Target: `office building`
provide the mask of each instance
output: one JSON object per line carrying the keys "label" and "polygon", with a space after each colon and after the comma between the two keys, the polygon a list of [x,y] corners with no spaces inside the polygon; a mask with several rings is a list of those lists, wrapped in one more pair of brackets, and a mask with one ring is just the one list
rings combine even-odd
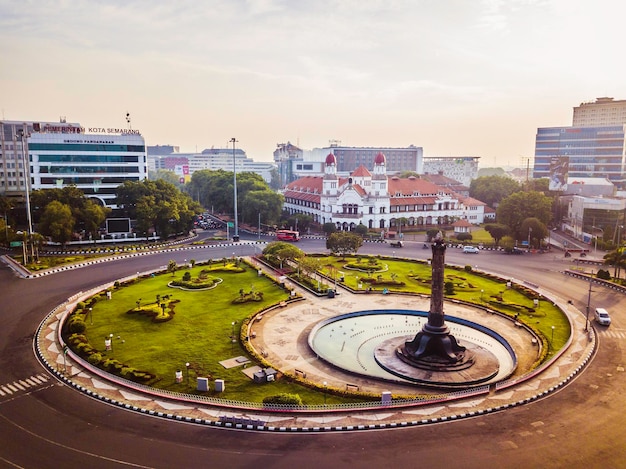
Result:
{"label": "office building", "polygon": [[619,187],[623,184],[624,162],[624,125],[614,125],[601,127],[561,127],[539,128],[536,135],[535,156],[533,178],[547,178],[551,176],[551,166],[557,157],[565,157],[560,159],[568,162],[568,172],[564,173],[564,177],[585,178],[604,178],[608,179]]}
{"label": "office building", "polygon": [[592,102],[585,102],[581,104],[573,109],[573,121],[572,125],[575,127],[594,127],[617,126],[626,124],[626,100],[615,100],[611,97],[601,97]]}
{"label": "office building", "polygon": [[139,181],[147,178],[147,159],[145,143],[143,137],[137,133],[128,133],[120,128],[120,133],[89,134],[81,133],[72,134],[52,132],[32,133],[28,140],[28,150],[31,166],[31,189],[44,189],[61,188],[72,185],[83,191],[86,196],[97,201],[104,206],[116,208],[116,188],[126,181]]}

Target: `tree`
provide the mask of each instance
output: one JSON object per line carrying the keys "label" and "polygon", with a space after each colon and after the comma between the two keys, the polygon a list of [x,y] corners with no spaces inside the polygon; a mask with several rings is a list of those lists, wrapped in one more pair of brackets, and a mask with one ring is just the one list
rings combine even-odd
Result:
{"label": "tree", "polygon": [[172,184],[163,180],[150,181],[144,180],[142,181],[126,181],[116,189],[117,201],[126,216],[137,221],[137,227],[141,233],[146,233],[152,228],[158,232],[162,239],[167,238],[170,234],[188,231],[192,227],[193,217],[202,210],[201,206],[179,190]]}
{"label": "tree", "polygon": [[51,238],[55,242],[61,243],[64,249],[66,243],[71,240],[75,222],[70,206],[57,201],[51,201],[46,207],[41,217],[39,224],[39,232]]}
{"label": "tree", "polygon": [[354,232],[355,233],[361,236],[363,236],[367,235],[368,231],[368,230],[367,226],[366,226],[361,223],[355,227]]}
{"label": "tree", "polygon": [[326,247],[334,254],[341,254],[344,258],[346,254],[352,253],[356,253],[363,243],[363,238],[355,233],[341,231],[333,233],[327,238]]}
{"label": "tree", "polygon": [[531,217],[524,220],[521,225],[521,234],[526,234],[529,239],[530,243],[529,248],[533,246],[540,247],[540,242],[547,237],[548,233],[547,227],[539,219]]}
{"label": "tree", "polygon": [[336,225],[334,223],[330,222],[325,222],[327,223],[324,223],[322,228],[324,232],[327,236],[337,231]]}
{"label": "tree", "polygon": [[99,229],[105,220],[108,213],[110,213],[111,209],[103,207],[92,200],[88,200],[81,212],[81,215],[84,226],[86,232],[91,234],[94,241],[96,241]]}
{"label": "tree", "polygon": [[484,228],[491,236],[494,240],[496,246],[499,245],[501,239],[506,236],[510,233],[508,226],[502,224],[496,223],[485,224]]}
{"label": "tree", "polygon": [[251,224],[255,224],[259,216],[265,225],[272,225],[277,223],[280,217],[284,200],[282,195],[269,190],[260,190],[256,191],[248,191],[243,198],[242,211],[241,219],[246,221]]}
{"label": "tree", "polygon": [[306,255],[303,251],[292,244],[282,241],[270,242],[267,247],[263,251],[263,255],[269,258],[272,258],[280,262],[280,267],[282,270],[284,261],[297,261]]}
{"label": "tree", "polygon": [[514,193],[502,200],[497,209],[497,219],[498,223],[503,224],[509,227],[515,239],[522,240],[527,233],[524,233],[522,229],[522,222],[528,218],[536,218],[543,224],[547,226],[551,218],[552,199],[539,192],[530,191],[532,192],[518,192]]}
{"label": "tree", "polygon": [[512,194],[520,191],[522,186],[510,177],[494,175],[492,176],[483,176],[471,181],[469,193],[470,196],[486,203],[491,207],[495,207],[504,199]]}

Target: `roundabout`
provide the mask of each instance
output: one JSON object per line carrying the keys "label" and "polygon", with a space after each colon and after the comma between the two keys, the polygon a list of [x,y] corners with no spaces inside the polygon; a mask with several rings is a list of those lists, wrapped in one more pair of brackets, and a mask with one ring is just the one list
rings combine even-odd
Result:
{"label": "roundabout", "polygon": [[[473,329],[467,324],[478,324],[494,332],[496,337],[507,337],[504,342],[491,337],[486,343],[484,334],[477,339],[498,358],[503,373],[492,382],[459,390],[433,391],[426,387],[416,399],[415,383],[395,376],[380,366],[373,376],[363,372],[363,368],[371,368],[381,357],[374,352],[370,360],[360,360],[358,351],[351,369],[341,369],[330,360],[337,351],[337,341],[332,338],[332,328],[342,321],[354,320],[355,311],[363,311],[375,305],[382,309],[402,312],[428,309],[428,298],[399,295],[357,294],[345,292],[333,299],[319,298],[303,293],[304,300],[266,312],[251,325],[250,343],[278,370],[302,376],[308,380],[336,390],[355,391],[382,396],[385,392],[402,397],[390,403],[345,404],[330,406],[307,406],[274,412],[259,404],[161,391],[114,377],[90,365],[63,347],[59,337],[59,324],[77,302],[94,293],[98,289],[74,297],[51,313],[42,324],[37,335],[37,353],[44,364],[65,383],[89,396],[131,411],[178,421],[213,426],[275,432],[307,432],[378,429],[424,425],[497,412],[541,399],[564,386],[580,372],[593,355],[595,342],[584,333],[585,317],[567,304],[560,304],[571,322],[573,334],[567,346],[547,363],[529,373],[538,355],[538,349],[532,333],[511,320],[486,309],[473,308],[459,303],[446,302],[446,314],[454,318],[452,328],[464,341]],[[419,314],[393,314],[393,320],[376,322],[376,315],[356,313],[364,319],[374,320],[385,332],[376,334],[386,340],[397,335],[401,342],[420,328],[424,320]],[[351,345],[364,352],[364,343],[375,352],[379,342],[365,340]],[[316,337],[332,348],[309,347],[309,337]],[[457,318],[462,318],[463,326],[456,324]]]}
{"label": "roundabout", "polygon": [[[384,407],[271,414],[246,407],[219,407],[211,403],[189,402],[133,390],[103,379],[66,355],[67,374],[62,373],[64,357],[54,344],[54,317],[41,329],[43,352],[57,378],[38,388],[0,399],[0,429],[4,443],[0,458],[27,467],[75,467],[197,467],[200,461],[231,467],[265,464],[275,467],[330,465],[334,467],[379,467],[393,463],[410,464],[417,458],[430,468],[451,464],[464,468],[503,467],[618,467],[626,456],[622,445],[625,434],[620,422],[624,402],[618,390],[623,384],[620,315],[615,313],[610,331],[594,329],[591,343],[587,337],[584,310],[587,299],[587,283],[563,275],[564,260],[539,255],[516,260],[514,277],[537,280],[536,269],[540,260],[542,293],[557,292],[553,297],[571,319],[573,335],[563,354],[554,356],[550,366],[539,369],[523,383],[514,374],[501,389],[475,394],[448,393],[439,403],[433,401],[408,407]],[[97,264],[86,269],[69,270],[27,281],[16,278],[5,268],[2,273],[5,327],[0,330],[0,378],[5,383],[45,374],[32,356],[32,332],[43,315],[75,292],[89,292],[93,287],[164,264],[171,258],[181,262],[190,255],[183,250],[123,261]],[[284,369],[305,367],[314,379],[328,382],[328,386],[364,385],[379,393],[389,388],[338,370],[310,353],[306,341],[313,324],[339,314],[370,309],[400,309],[425,310],[427,303],[401,295],[351,295],[345,292],[334,299],[309,299],[271,311],[255,324],[255,346]],[[607,289],[594,287],[594,302],[621,311],[622,297]],[[502,255],[482,253],[480,263],[488,270],[500,271]],[[229,256],[236,249],[226,246],[212,257]],[[421,244],[414,250],[407,246],[407,257],[422,255]],[[404,438],[393,432],[359,431],[401,428]],[[452,316],[462,316],[454,303],[445,311]],[[364,246],[365,253],[376,254],[376,246]],[[482,319],[496,316],[479,311]],[[463,451],[463,461],[458,461],[458,451]],[[236,252],[247,255],[243,245]],[[431,425],[453,421],[455,425]],[[240,431],[217,431],[225,427]],[[520,362],[533,357],[519,356]]]}

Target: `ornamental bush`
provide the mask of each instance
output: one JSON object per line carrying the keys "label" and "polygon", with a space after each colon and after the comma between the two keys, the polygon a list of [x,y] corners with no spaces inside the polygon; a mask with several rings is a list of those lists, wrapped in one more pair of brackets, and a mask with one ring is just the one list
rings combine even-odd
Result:
{"label": "ornamental bush", "polygon": [[263,404],[284,405],[300,406],[303,405],[302,398],[297,394],[293,394],[284,393],[275,395],[271,396],[268,396],[263,399]]}

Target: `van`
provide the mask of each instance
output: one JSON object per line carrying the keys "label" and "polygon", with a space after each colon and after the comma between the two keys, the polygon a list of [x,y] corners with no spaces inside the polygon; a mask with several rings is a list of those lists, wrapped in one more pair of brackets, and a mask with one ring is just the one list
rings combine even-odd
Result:
{"label": "van", "polygon": [[611,324],[611,319],[609,313],[603,308],[596,308],[594,314],[596,322],[601,325],[608,326]]}

